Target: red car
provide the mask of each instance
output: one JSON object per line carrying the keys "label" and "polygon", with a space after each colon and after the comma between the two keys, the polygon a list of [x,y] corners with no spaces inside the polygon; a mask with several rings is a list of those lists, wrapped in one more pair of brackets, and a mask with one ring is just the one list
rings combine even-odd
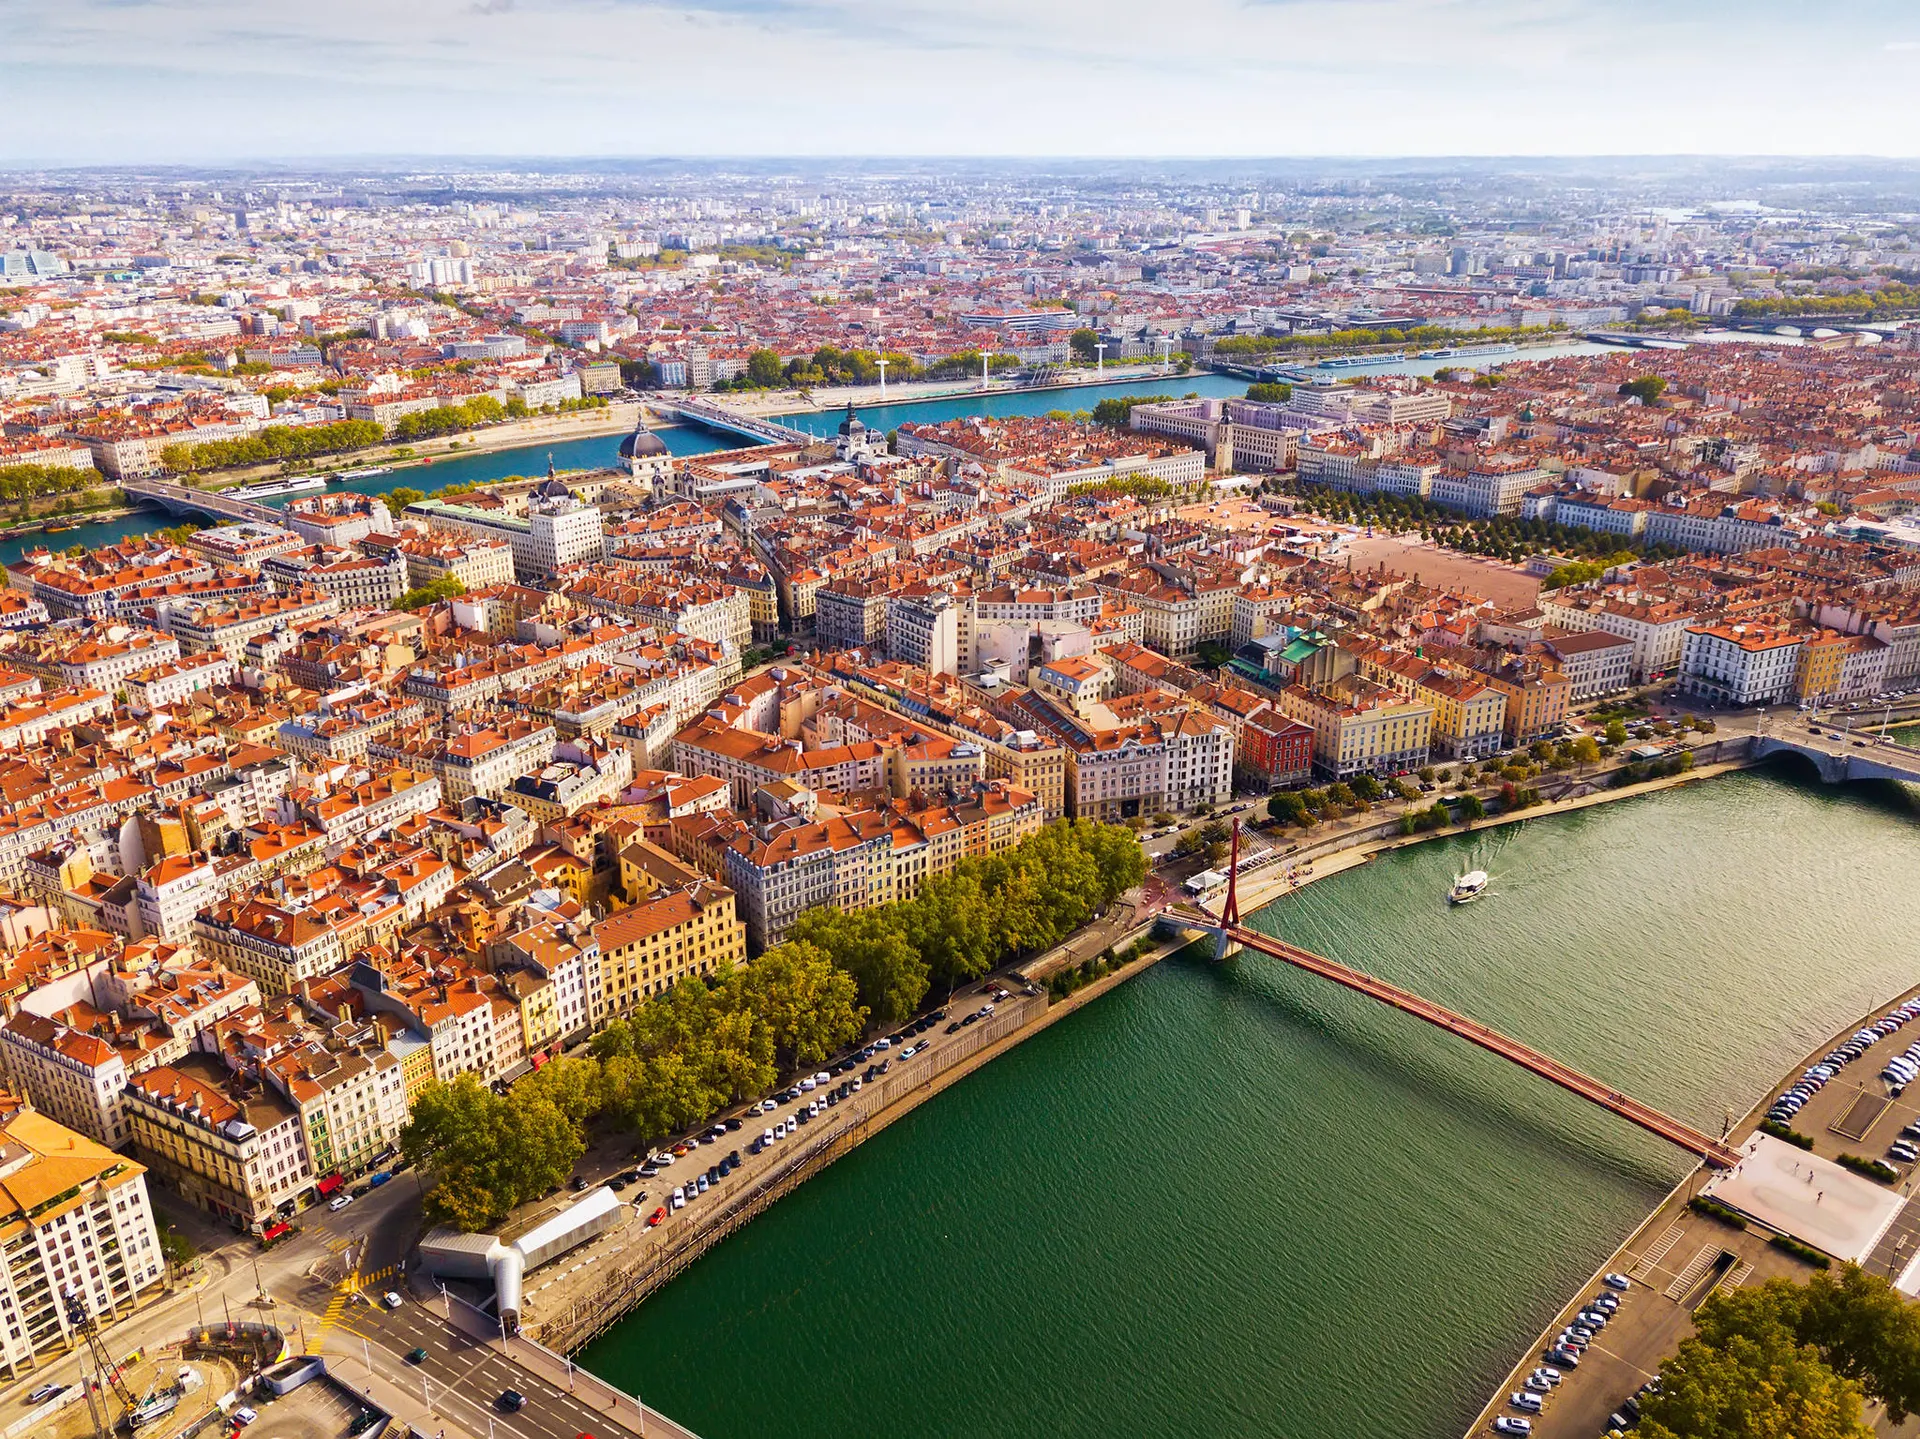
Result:
{"label": "red car", "polygon": [[654,1227],[661,1223],[667,1215],[666,1207],[662,1206],[657,1208],[648,1218],[646,1222],[648,1227]]}

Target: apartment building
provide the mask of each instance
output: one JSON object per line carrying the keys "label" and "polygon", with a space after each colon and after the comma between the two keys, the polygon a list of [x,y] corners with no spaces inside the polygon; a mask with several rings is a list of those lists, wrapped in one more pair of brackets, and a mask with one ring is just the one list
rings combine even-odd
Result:
{"label": "apartment building", "polygon": [[863,909],[891,898],[893,826],[890,814],[868,810],[836,816],[817,822],[788,822],[739,834],[721,851],[725,882],[734,891],[751,952],[758,953],[779,943],[802,910],[829,904],[845,910]]}
{"label": "apartment building", "polygon": [[604,557],[604,534],[600,510],[575,499],[562,489],[562,494],[531,500],[526,515],[514,515],[474,503],[425,500],[408,507],[408,515],[425,519],[431,529],[503,543],[512,551],[516,579],[523,583],[538,583],[569,566]]}
{"label": "apartment building", "polygon": [[1556,734],[1568,715],[1574,685],[1567,675],[1537,654],[1505,658],[1481,665],[1473,671],[1478,680],[1505,695],[1506,705],[1503,723],[1503,740],[1507,747],[1527,744]]}
{"label": "apartment building", "polygon": [[1328,780],[1346,780],[1360,773],[1395,774],[1424,767],[1430,754],[1434,710],[1430,704],[1354,674],[1347,674],[1316,690],[1295,683],[1280,693],[1278,704],[1283,713],[1314,731],[1314,773]]}
{"label": "apartment building", "polygon": [[1462,761],[1483,759],[1502,747],[1507,699],[1504,692],[1475,676],[1442,669],[1427,669],[1413,686],[1413,697],[1432,706],[1431,746],[1437,756]]}
{"label": "apartment building", "polygon": [[199,956],[254,979],[267,996],[296,992],[301,982],[316,979],[338,968],[345,960],[340,937],[332,927],[314,916],[259,899],[245,898],[221,902],[197,914],[192,925]]}
{"label": "apartment building", "polygon": [[1630,683],[1652,683],[1675,674],[1681,666],[1688,628],[1700,622],[1696,611],[1674,601],[1601,595],[1590,592],[1559,591],[1541,593],[1536,604],[1549,625],[1572,632],[1600,631],[1628,640],[1632,645],[1628,663]]}
{"label": "apartment building", "polygon": [[373,744],[368,751],[370,758],[401,763],[429,772],[439,780],[444,801],[456,805],[473,796],[497,799],[517,778],[542,771],[553,759],[557,733],[553,724],[530,718],[514,718],[495,725],[461,724],[452,736],[411,736]]}
{"label": "apartment building", "polygon": [[314,1184],[297,1111],[272,1091],[231,1076],[219,1058],[195,1053],[171,1065],[157,1067],[131,1079],[122,1099],[135,1149],[158,1179],[187,1202],[243,1232],[255,1232],[293,1212],[302,1194]]}
{"label": "apartment building", "polygon": [[147,1191],[145,1167],[40,1113],[18,1096],[0,1093],[0,1289],[0,1359],[10,1380],[70,1350],[80,1341],[63,1298],[72,1292],[92,1319],[107,1323],[131,1313],[165,1278],[165,1265]]}
{"label": "apartment building", "polygon": [[1783,625],[1755,622],[1695,626],[1688,629],[1679,682],[1682,691],[1716,703],[1740,707],[1781,702],[1794,698],[1807,631]]}
{"label": "apartment building", "polygon": [[1633,646],[1632,642],[1624,637],[1599,631],[1554,636],[1545,641],[1546,647],[1559,661],[1561,671],[1571,685],[1570,702],[1579,704],[1621,693],[1629,687]]}
{"label": "apartment building", "polygon": [[378,1154],[395,1145],[409,1115],[400,1059],[380,1044],[336,1049],[314,1038],[260,1060],[260,1077],[296,1114],[310,1172],[317,1180],[333,1173],[351,1173],[366,1168]]}
{"label": "apartment building", "polygon": [[736,894],[726,886],[698,876],[674,889],[655,893],[593,925],[593,940],[599,950],[603,1007],[608,1016],[624,1015],[685,978],[703,978],[734,968],[745,961],[749,930],[736,912]]}

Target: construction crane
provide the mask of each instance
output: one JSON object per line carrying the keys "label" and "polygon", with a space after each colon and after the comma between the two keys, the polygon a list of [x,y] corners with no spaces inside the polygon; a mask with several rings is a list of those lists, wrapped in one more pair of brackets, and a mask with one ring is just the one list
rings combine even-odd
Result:
{"label": "construction crane", "polygon": [[69,1322],[82,1336],[92,1357],[97,1374],[109,1385],[128,1413],[138,1404],[121,1375],[119,1367],[108,1356],[97,1325],[78,1290],[70,1285],[63,1292],[63,1300]]}
{"label": "construction crane", "polygon": [[122,1373],[121,1367],[107,1353],[98,1325],[77,1288],[69,1284],[62,1296],[69,1323],[84,1339],[100,1380],[109,1387],[124,1409],[122,1422],[130,1429],[138,1429],[173,1412],[179,1402],[179,1390],[160,1391],[156,1386],[144,1399],[136,1400]]}

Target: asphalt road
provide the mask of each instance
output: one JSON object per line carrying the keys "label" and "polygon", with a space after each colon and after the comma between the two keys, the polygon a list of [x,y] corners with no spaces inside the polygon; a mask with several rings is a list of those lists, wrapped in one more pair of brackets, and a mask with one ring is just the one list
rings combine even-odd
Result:
{"label": "asphalt road", "polygon": [[[360,1348],[377,1375],[422,1400],[429,1408],[472,1435],[518,1435],[528,1439],[574,1439],[583,1433],[603,1439],[622,1430],[584,1400],[552,1386],[452,1325],[440,1314],[438,1302],[421,1303],[409,1298],[395,1311],[373,1304],[356,1304],[338,1322],[329,1336],[329,1347]],[[527,1402],[521,1410],[510,1414],[497,1407],[497,1397],[509,1388],[523,1394]],[[417,1348],[426,1348],[428,1358],[419,1365],[408,1364],[403,1356]]]}

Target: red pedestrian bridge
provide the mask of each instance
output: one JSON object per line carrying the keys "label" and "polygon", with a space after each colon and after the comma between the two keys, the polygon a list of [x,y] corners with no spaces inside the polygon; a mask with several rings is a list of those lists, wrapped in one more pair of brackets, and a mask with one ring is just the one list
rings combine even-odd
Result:
{"label": "red pedestrian bridge", "polygon": [[[1733,1147],[1608,1085],[1482,1023],[1393,984],[1238,923],[1237,873],[1232,871],[1220,916],[1192,902],[1172,906],[1164,912],[1163,919],[1214,934],[1220,955],[1233,945],[1268,955],[1420,1019],[1522,1067],[1700,1157],[1710,1167],[1731,1169],[1742,1157]],[[1237,860],[1238,825],[1233,844]]]}

